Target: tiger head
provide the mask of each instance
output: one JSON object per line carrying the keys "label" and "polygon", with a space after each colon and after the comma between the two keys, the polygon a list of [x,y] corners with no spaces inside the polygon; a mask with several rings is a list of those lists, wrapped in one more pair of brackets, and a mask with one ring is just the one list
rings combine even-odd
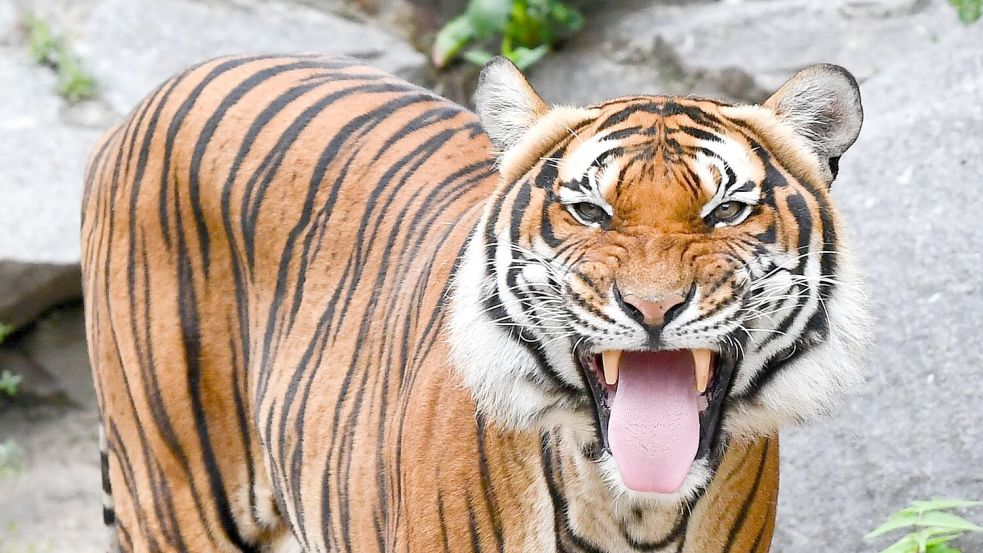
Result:
{"label": "tiger head", "polygon": [[859,381],[869,325],[865,297],[829,193],[842,154],[856,141],[863,114],[856,80],[840,66],[818,65],[799,72],[762,105],[732,105],[707,99],[655,96],[624,97],[582,108],[548,106],[510,62],[497,58],[484,69],[475,98],[481,123],[499,152],[500,184],[489,201],[455,276],[450,327],[451,357],[483,416],[516,429],[567,430],[615,489],[635,496],[686,499],[706,486],[729,443],[774,433],[780,426],[820,416]]}

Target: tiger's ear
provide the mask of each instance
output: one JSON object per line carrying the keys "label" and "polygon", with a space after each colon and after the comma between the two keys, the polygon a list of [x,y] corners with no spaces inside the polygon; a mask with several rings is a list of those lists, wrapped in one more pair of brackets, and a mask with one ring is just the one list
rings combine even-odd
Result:
{"label": "tiger's ear", "polygon": [[488,62],[481,72],[474,97],[476,106],[476,110],[482,125],[496,147],[502,152],[506,152],[520,140],[523,136],[550,108],[535,91],[516,66],[506,58],[499,56]]}
{"label": "tiger's ear", "polygon": [[846,69],[837,65],[821,64],[808,67],[800,71],[779,88],[763,105],[772,109],[781,121],[791,127],[809,146],[813,153],[819,157],[822,167],[828,170],[827,178],[831,183],[836,175],[840,156],[854,143],[860,131],[863,119],[860,93],[857,81]]}

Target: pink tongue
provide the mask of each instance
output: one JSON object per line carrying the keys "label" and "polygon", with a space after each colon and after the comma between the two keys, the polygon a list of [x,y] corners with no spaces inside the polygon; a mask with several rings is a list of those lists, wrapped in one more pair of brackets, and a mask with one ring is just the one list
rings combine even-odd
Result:
{"label": "pink tongue", "polygon": [[614,396],[608,430],[609,444],[625,485],[632,490],[641,492],[672,493],[679,490],[697,453],[700,433],[698,394],[695,389],[694,365],[690,351],[638,352],[625,351],[622,356],[617,390]]}

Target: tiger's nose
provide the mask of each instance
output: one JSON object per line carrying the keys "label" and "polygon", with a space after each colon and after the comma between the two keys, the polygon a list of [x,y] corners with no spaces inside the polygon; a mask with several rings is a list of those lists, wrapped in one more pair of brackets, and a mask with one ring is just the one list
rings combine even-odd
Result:
{"label": "tiger's nose", "polygon": [[686,298],[681,293],[672,293],[664,295],[655,300],[649,299],[631,293],[623,295],[623,302],[629,315],[638,322],[648,326],[663,326],[673,317],[678,310],[674,308],[682,306]]}

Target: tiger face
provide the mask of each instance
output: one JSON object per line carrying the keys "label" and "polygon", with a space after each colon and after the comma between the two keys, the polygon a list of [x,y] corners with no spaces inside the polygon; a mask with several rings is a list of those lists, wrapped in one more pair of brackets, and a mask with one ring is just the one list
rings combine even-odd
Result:
{"label": "tiger face", "polygon": [[509,62],[497,59],[484,70],[475,101],[484,127],[500,152],[501,183],[472,239],[456,276],[450,334],[454,362],[484,416],[519,429],[559,430],[570,435],[614,490],[641,499],[684,500],[706,486],[729,442],[774,433],[780,426],[820,415],[858,382],[868,323],[865,301],[829,191],[841,155],[855,141],[863,118],[854,78],[838,66],[814,66],[796,75],[762,106],[738,106],[702,99],[650,96],[618,99],[585,108],[549,107]]}

